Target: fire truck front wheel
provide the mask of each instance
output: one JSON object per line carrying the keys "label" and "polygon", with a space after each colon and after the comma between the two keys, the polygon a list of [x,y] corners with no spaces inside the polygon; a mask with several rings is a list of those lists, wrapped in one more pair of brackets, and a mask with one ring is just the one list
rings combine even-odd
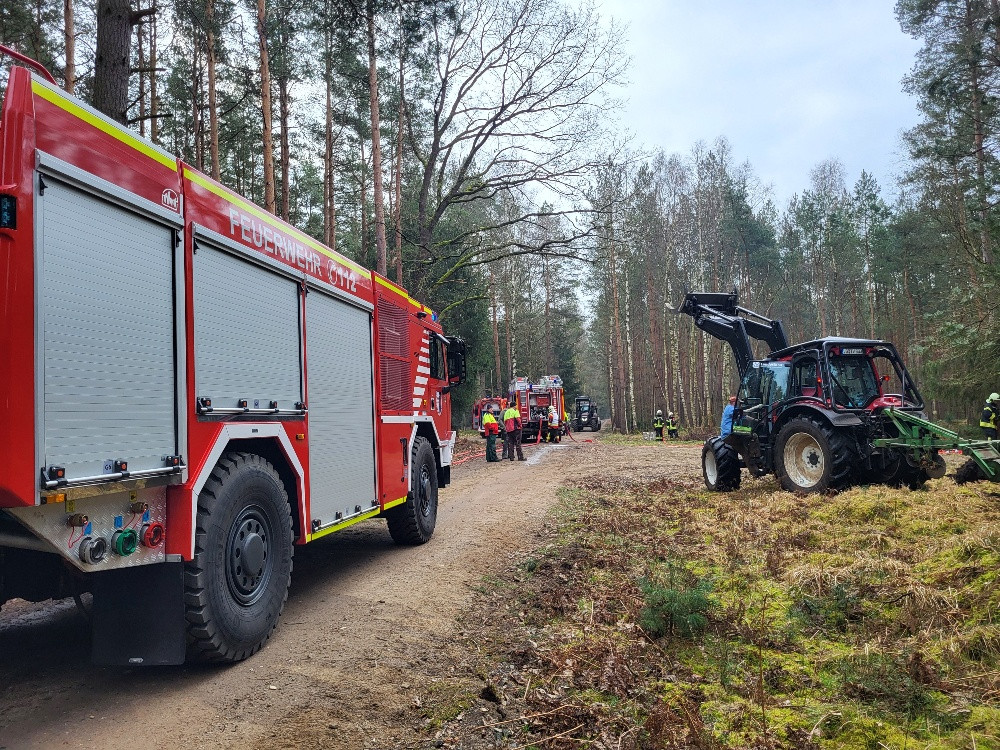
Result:
{"label": "fire truck front wheel", "polygon": [[239,452],[228,452],[220,460],[199,496],[194,558],[185,568],[185,603],[188,626],[188,652],[190,657],[204,661],[236,662],[249,657],[265,644],[275,627],[286,600],[291,575],[293,547],[291,516],[288,497],[279,475],[270,463],[258,455]]}
{"label": "fire truck front wheel", "polygon": [[410,470],[410,481],[411,489],[405,502],[389,511],[386,516],[390,535],[397,544],[406,545],[416,545],[426,543],[432,536],[436,523],[438,500],[437,469],[433,449],[427,439],[417,436],[412,443]]}

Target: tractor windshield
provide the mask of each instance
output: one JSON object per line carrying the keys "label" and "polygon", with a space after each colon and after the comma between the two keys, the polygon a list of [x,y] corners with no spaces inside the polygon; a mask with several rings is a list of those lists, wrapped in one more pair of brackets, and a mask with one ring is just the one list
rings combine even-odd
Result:
{"label": "tractor windshield", "polygon": [[837,405],[848,408],[864,408],[881,395],[877,375],[871,362],[864,354],[852,355],[831,356],[829,360],[829,368],[834,400]]}

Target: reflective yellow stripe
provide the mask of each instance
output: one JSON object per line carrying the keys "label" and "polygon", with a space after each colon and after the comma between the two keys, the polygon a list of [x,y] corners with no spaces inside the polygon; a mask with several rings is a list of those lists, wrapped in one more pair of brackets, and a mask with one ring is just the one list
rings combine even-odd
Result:
{"label": "reflective yellow stripe", "polygon": [[177,167],[176,159],[161,151],[135,135],[77,104],[57,91],[50,88],[41,82],[33,79],[32,84],[33,93],[128,146],[140,152],[151,159],[175,171]]}
{"label": "reflective yellow stripe", "polygon": [[276,221],[274,216],[254,205],[228,189],[217,184],[205,177],[185,167],[184,172],[185,178],[229,202],[252,214],[272,227],[287,235],[292,236],[316,251],[359,273],[363,277],[370,277],[370,271],[327,248],[317,241],[293,227]]}
{"label": "reflective yellow stripe", "polygon": [[[321,530],[315,533],[307,535],[307,541],[311,541],[375,516],[383,511],[377,508],[362,515],[345,521],[341,523]],[[384,509],[388,509],[406,501],[406,497],[404,497],[386,504]]]}
{"label": "reflective yellow stripe", "polygon": [[407,499],[405,496],[403,497],[385,504],[384,509],[388,510],[389,509],[404,503]]}
{"label": "reflective yellow stripe", "polygon": [[399,295],[418,308],[429,314],[432,312],[431,309],[426,307],[416,300],[411,297],[399,287],[392,283],[378,276],[374,276],[376,282]]}

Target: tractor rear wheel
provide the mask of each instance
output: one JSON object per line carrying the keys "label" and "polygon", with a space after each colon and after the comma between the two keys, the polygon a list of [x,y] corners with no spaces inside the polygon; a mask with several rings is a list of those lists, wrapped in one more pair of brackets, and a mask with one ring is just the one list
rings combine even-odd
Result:
{"label": "tractor rear wheel", "polygon": [[973,459],[970,459],[959,468],[954,475],[954,479],[957,484],[963,484],[982,480],[986,478],[983,472],[979,466]]}
{"label": "tractor rear wheel", "polygon": [[792,492],[815,493],[842,487],[848,483],[851,477],[855,454],[847,435],[822,422],[806,417],[791,418],[778,432],[775,450],[775,472],[783,488]]}
{"label": "tractor rear wheel", "polygon": [[738,453],[734,448],[726,444],[721,437],[713,437],[706,441],[703,447],[702,455],[703,475],[706,486],[709,490],[722,492],[738,489],[741,482],[741,473]]}

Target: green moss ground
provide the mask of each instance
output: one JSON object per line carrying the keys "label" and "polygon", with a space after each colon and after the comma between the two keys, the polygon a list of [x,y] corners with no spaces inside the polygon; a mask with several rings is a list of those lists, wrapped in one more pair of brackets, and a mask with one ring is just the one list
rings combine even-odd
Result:
{"label": "green moss ground", "polygon": [[778,490],[773,480],[745,480],[742,490],[725,494],[708,493],[698,477],[675,477],[666,465],[658,478],[586,477],[563,492],[546,542],[509,577],[517,586],[495,586],[486,594],[496,646],[481,650],[489,679],[511,714],[538,718],[505,724],[505,746],[660,748],[1000,748],[1000,499],[993,484],[958,486],[949,478],[933,481],[922,491],[861,486],[839,494],[801,497]]}

